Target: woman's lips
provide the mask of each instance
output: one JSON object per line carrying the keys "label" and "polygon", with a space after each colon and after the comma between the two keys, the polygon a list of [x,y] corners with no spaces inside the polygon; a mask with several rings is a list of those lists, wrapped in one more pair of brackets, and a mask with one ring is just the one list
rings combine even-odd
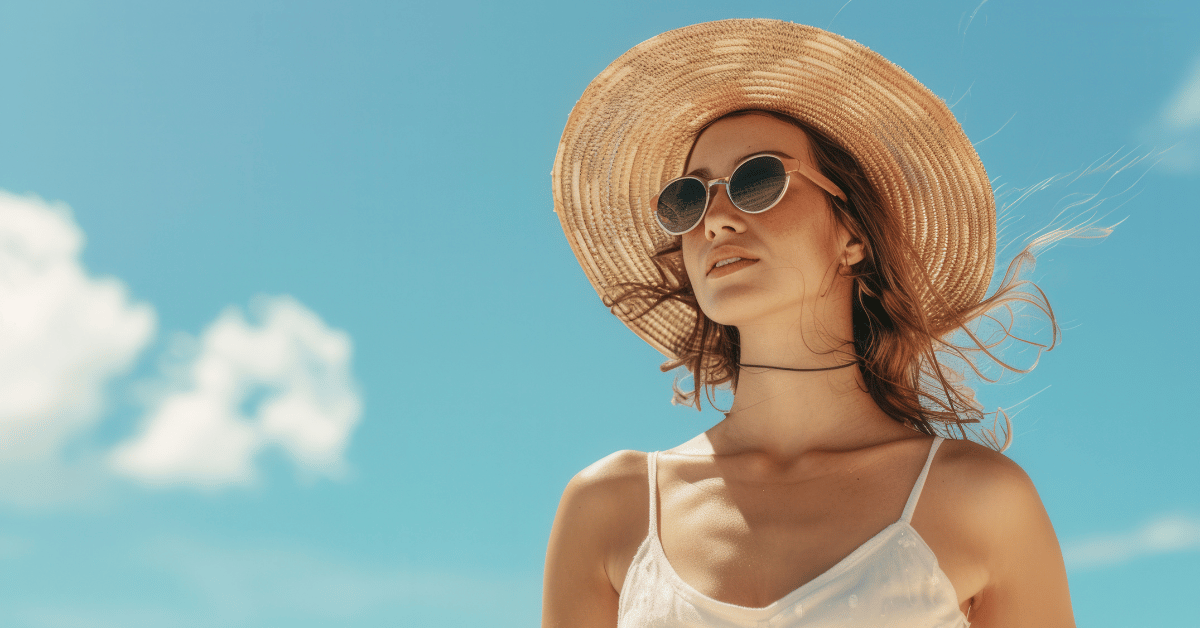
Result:
{"label": "woman's lips", "polygon": [[751,265],[759,261],[754,259],[744,259],[735,262],[714,268],[707,276],[710,278],[717,278],[726,276]]}

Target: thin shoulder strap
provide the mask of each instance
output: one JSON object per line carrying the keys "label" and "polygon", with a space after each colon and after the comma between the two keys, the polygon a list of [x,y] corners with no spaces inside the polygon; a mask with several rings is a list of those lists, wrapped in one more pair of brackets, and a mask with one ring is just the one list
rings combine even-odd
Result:
{"label": "thin shoulder strap", "polygon": [[937,450],[944,439],[943,437],[937,436],[933,441],[928,455],[923,468],[911,492],[901,518],[901,521],[906,523],[910,522],[927,477],[928,472]]}
{"label": "thin shoulder strap", "polygon": [[658,451],[647,454],[648,472],[649,500],[649,535],[657,539],[657,525],[658,519],[657,514],[658,496],[656,475]]}

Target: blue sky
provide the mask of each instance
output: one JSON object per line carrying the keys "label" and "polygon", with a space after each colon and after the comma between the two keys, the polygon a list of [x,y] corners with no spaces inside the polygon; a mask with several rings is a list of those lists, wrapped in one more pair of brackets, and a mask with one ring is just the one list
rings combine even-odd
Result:
{"label": "blue sky", "polygon": [[537,623],[545,542],[560,492],[573,473],[612,451],[666,449],[705,429],[721,415],[669,406],[671,375],[657,372],[662,358],[608,314],[578,268],[552,211],[549,171],[566,116],[588,82],[624,50],[666,29],[726,17],[771,17],[827,27],[887,55],[951,104],[1004,200],[1063,174],[1006,212],[1005,238],[1015,243],[1067,212],[1124,221],[1105,242],[1069,242],[1044,255],[1031,276],[1045,289],[1064,329],[1063,342],[1030,374],[981,391],[988,408],[1017,406],[1014,444],[1007,453],[1034,478],[1064,547],[1079,626],[1190,625],[1189,599],[1200,582],[1200,467],[1192,450],[1200,435],[1192,398],[1200,338],[1189,318],[1195,307],[1200,147],[1200,5],[1184,0],[1135,3],[984,0],[759,2],[748,8],[724,2],[488,3],[264,2],[42,2],[0,6],[0,466],[0,625],[17,627],[298,626],[527,626]]}

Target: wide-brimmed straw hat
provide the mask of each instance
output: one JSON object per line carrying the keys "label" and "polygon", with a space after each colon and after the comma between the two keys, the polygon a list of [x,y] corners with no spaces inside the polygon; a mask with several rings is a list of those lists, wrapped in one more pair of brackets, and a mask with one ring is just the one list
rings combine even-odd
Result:
{"label": "wide-brimmed straw hat", "polygon": [[[934,288],[917,295],[934,329],[942,328],[982,300],[992,275],[996,236],[995,204],[990,182],[974,148],[944,102],[900,67],[858,43],[815,27],[768,19],[734,19],[699,24],[660,34],[627,51],[592,81],[570,114],[558,148],[552,174],[555,209],[568,240],[585,273],[608,306],[628,282],[658,283],[659,274],[650,256],[674,240],[657,226],[649,203],[667,181],[683,175],[686,160],[698,133],[713,121],[734,111],[758,109],[787,114],[824,134],[853,156],[890,211],[894,211]],[[639,317],[635,308],[618,306],[614,312],[638,335],[669,358],[675,358],[695,324],[697,312],[682,303],[668,301]]]}

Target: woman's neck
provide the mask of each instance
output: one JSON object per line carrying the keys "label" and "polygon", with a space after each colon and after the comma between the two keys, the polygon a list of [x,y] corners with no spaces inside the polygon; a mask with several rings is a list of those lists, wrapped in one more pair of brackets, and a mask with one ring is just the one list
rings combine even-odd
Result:
{"label": "woman's neck", "polygon": [[[846,368],[813,372],[800,372],[752,367],[741,368],[733,404],[727,418],[709,432],[715,446],[729,451],[756,451],[781,460],[794,459],[810,451],[852,449],[892,439],[909,430],[884,413],[866,390],[858,364]],[[851,337],[847,320],[844,329],[826,329],[823,334],[800,323],[777,329],[769,326],[739,327],[741,363],[794,368],[819,368],[839,365],[857,359],[852,344],[840,339]]]}

